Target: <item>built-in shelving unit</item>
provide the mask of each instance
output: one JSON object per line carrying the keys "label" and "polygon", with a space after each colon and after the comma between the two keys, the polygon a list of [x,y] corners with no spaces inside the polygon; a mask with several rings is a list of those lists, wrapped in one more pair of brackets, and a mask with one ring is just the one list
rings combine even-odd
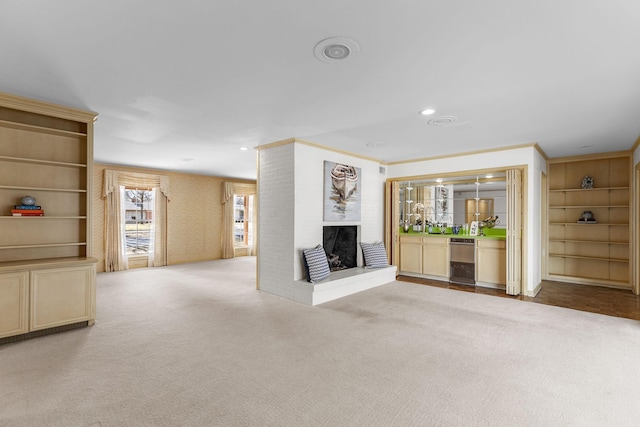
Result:
{"label": "built-in shelving unit", "polygon": [[[92,323],[95,318],[95,260],[91,256],[91,215],[93,123],[97,115],[93,113],[10,95],[0,94],[0,230],[0,301],[13,301],[0,314],[0,338],[77,322]],[[44,216],[13,216],[11,210],[26,195],[32,196],[45,212]]]}
{"label": "built-in shelving unit", "polygon": [[[630,207],[631,195],[631,153],[614,153],[589,157],[576,157],[550,160],[548,166],[548,279],[625,288],[630,288],[630,256],[631,250],[630,233],[631,211]],[[580,221],[585,210],[592,212],[595,222]],[[587,176],[591,177],[594,183],[593,188],[582,188],[582,181]]]}

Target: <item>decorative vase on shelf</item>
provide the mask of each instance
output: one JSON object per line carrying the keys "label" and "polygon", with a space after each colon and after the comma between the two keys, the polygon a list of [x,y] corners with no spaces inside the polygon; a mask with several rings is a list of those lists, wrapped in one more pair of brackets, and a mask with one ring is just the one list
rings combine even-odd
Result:
{"label": "decorative vase on shelf", "polygon": [[21,204],[24,205],[28,206],[32,206],[36,204],[36,200],[34,197],[30,196],[25,196],[21,198]]}

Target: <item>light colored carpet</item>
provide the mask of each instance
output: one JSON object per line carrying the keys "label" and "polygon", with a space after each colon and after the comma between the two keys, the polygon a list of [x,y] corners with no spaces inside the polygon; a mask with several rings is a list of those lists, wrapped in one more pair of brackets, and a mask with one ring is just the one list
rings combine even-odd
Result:
{"label": "light colored carpet", "polygon": [[7,426],[407,426],[640,426],[640,322],[525,302],[399,282],[395,282],[313,308],[255,290],[255,259],[249,257],[98,275],[98,316],[96,326],[0,346],[0,425]]}

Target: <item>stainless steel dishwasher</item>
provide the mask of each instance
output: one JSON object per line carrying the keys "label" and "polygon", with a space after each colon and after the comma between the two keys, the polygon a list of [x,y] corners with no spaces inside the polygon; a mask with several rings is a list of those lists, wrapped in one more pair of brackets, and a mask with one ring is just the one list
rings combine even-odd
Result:
{"label": "stainless steel dishwasher", "polygon": [[475,239],[455,238],[450,238],[450,283],[469,285],[475,285]]}

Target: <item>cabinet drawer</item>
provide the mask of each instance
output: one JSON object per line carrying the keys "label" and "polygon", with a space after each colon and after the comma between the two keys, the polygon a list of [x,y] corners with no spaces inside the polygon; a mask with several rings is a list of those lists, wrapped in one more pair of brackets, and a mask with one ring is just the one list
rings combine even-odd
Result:
{"label": "cabinet drawer", "polygon": [[506,247],[506,241],[504,240],[499,240],[489,239],[491,240],[478,239],[477,242],[477,247],[488,248],[498,248],[505,249]]}
{"label": "cabinet drawer", "polygon": [[417,236],[405,235],[401,235],[400,238],[400,243],[404,243],[421,244],[422,240],[422,237],[418,235]]}

